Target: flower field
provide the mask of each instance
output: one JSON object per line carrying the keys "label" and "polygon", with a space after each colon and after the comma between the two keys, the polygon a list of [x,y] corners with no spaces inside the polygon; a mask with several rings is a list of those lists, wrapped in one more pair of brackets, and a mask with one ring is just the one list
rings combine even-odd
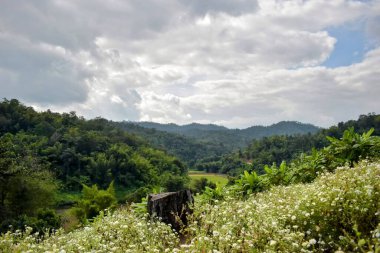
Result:
{"label": "flower field", "polygon": [[285,186],[277,186],[267,192],[259,193],[245,200],[238,201],[233,196],[220,203],[214,204],[204,204],[195,208],[198,214],[195,221],[188,229],[192,239],[188,246],[189,252],[324,252],[341,252],[380,252],[380,228],[379,224],[380,206],[380,164],[367,164],[363,162],[354,168],[338,168],[334,174],[327,173],[320,176],[314,183]]}
{"label": "flower field", "polygon": [[341,252],[380,252],[380,163],[371,163],[364,161],[352,168],[345,167],[339,168],[333,173],[322,174],[313,183],[284,186],[276,186],[265,192],[255,194],[245,199],[238,198],[233,191],[225,193],[224,201],[196,201],[190,225],[184,230],[184,238],[180,241],[178,234],[172,231],[170,227],[160,222],[152,222],[127,208],[119,210],[108,216],[100,215],[94,222],[87,226],[68,233],[59,231],[41,241],[41,236],[20,232],[3,234],[0,238],[0,252]]}

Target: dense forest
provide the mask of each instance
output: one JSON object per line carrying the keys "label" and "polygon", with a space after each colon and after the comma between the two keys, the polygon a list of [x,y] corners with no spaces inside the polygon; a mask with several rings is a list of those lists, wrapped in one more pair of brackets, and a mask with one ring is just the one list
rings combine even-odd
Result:
{"label": "dense forest", "polygon": [[210,124],[204,124],[194,123],[180,126],[172,123],[170,124],[163,124],[151,122],[123,122],[126,124],[133,124],[141,126],[145,128],[156,129],[156,130],[179,134],[185,136],[201,140],[226,143],[227,138],[234,139],[233,143],[229,143],[237,146],[238,147],[245,145],[247,140],[258,139],[266,136],[277,135],[286,135],[312,133],[316,132],[320,129],[314,125],[291,121],[284,121],[268,126],[253,126],[243,129],[231,129],[221,126]]}
{"label": "dense forest", "polygon": [[159,149],[166,150],[170,154],[180,158],[184,163],[190,167],[194,167],[195,163],[199,160],[209,157],[218,157],[233,151],[223,143],[216,143],[208,141],[201,141],[194,138],[170,132],[157,130],[153,128],[146,128],[133,123],[122,122],[122,123],[115,122],[114,124],[122,129],[141,137],[154,147]]}
{"label": "dense forest", "polygon": [[[78,116],[73,112],[60,114],[49,111],[43,112],[37,112],[31,107],[27,107],[15,99],[0,102],[0,217],[2,229],[14,223],[24,215],[35,216],[40,208],[68,203],[70,198],[62,197],[65,192],[80,192],[84,185],[96,185],[103,190],[113,182],[117,191],[123,193],[119,200],[124,201],[126,193],[142,189],[143,197],[146,192],[155,187],[160,187],[169,191],[183,188],[187,180],[186,174],[187,170],[185,165],[175,157],[168,155],[163,151],[152,148],[147,142],[116,127],[110,122],[101,118],[86,120]],[[61,203],[56,203],[58,198]]]}
{"label": "dense forest", "polygon": [[162,124],[150,122],[126,122],[114,123],[119,127],[127,131],[143,137],[153,146],[157,148],[167,150],[167,152],[179,158],[192,169],[202,169],[197,165],[202,161],[208,161],[218,159],[223,155],[228,154],[239,149],[246,147],[252,140],[275,135],[289,135],[315,133],[321,129],[312,125],[288,121],[284,121],[268,126],[254,126],[244,129],[230,129],[220,126],[210,124],[206,125],[195,123],[181,126],[174,124]]}

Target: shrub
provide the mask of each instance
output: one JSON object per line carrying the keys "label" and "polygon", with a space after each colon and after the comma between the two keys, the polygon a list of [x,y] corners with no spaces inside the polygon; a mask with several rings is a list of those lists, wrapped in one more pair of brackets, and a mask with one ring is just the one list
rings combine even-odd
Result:
{"label": "shrub", "polygon": [[98,215],[100,211],[110,208],[114,208],[116,203],[115,190],[112,181],[107,190],[99,190],[96,184],[90,187],[83,185],[82,194],[82,199],[80,199],[75,207],[73,207],[72,211],[77,217],[81,222],[85,223],[88,219],[92,219]]}
{"label": "shrub", "polygon": [[24,231],[26,227],[31,227],[31,232],[35,233],[37,232],[42,234],[47,231],[50,233],[54,230],[60,228],[61,224],[61,219],[59,215],[55,211],[51,209],[46,208],[44,209],[39,209],[36,216],[32,216],[22,215],[14,219],[10,219],[2,221],[0,232],[11,230],[12,231],[20,230],[18,231]]}
{"label": "shrub", "polygon": [[212,189],[214,189],[218,186],[213,182],[210,181],[206,178],[202,177],[198,179],[193,179],[190,186],[192,192],[195,193],[201,193],[205,191],[206,187],[208,187]]}

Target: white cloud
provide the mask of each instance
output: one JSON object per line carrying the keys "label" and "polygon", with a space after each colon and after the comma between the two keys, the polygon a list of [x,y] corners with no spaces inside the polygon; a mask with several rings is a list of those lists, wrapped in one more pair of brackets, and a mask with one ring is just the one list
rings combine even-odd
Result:
{"label": "white cloud", "polygon": [[296,0],[283,1],[267,0],[216,0],[202,1],[169,0],[164,2],[157,0],[114,0],[110,2],[95,0],[75,1],[49,0],[34,2],[5,0],[0,11],[0,87],[2,95],[9,98],[15,97],[43,108],[51,108],[61,111],[74,110],[87,117],[100,116],[116,120],[148,120],[166,122],[188,123],[193,121],[221,123],[233,127],[257,124],[267,124],[286,119],[304,121],[326,126],[338,121],[355,117],[359,114],[377,110],[375,94],[380,94],[378,88],[378,48],[371,51],[361,63],[346,67],[330,69],[318,66],[330,56],[337,41],[326,32],[327,28],[360,21],[365,22],[368,34],[376,41],[378,36],[379,1],[325,0],[302,1]]}

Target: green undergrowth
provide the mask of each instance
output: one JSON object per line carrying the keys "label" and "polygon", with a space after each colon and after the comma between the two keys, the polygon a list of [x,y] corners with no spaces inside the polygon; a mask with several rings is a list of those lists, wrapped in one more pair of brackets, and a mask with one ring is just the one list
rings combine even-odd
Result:
{"label": "green undergrowth", "polygon": [[14,233],[8,232],[0,237],[0,252],[197,252],[380,252],[380,163],[363,161],[353,168],[341,167],[330,173],[322,173],[313,183],[284,186],[274,186],[270,190],[252,195],[243,199],[236,196],[234,191],[226,192],[223,199],[206,202],[200,198],[195,201],[194,213],[190,218],[190,225],[183,231],[185,240],[180,241],[178,235],[168,226],[157,221],[151,221],[128,208],[120,209],[111,214],[98,216],[94,222],[82,228],[66,233],[61,230],[43,239],[40,235],[30,234],[28,228],[25,233],[18,232]]}
{"label": "green undergrowth", "polygon": [[63,206],[71,206],[78,202],[80,199],[81,194],[78,190],[78,192],[65,192],[61,191],[63,192],[58,192],[57,195],[56,199],[57,205],[58,207]]}

